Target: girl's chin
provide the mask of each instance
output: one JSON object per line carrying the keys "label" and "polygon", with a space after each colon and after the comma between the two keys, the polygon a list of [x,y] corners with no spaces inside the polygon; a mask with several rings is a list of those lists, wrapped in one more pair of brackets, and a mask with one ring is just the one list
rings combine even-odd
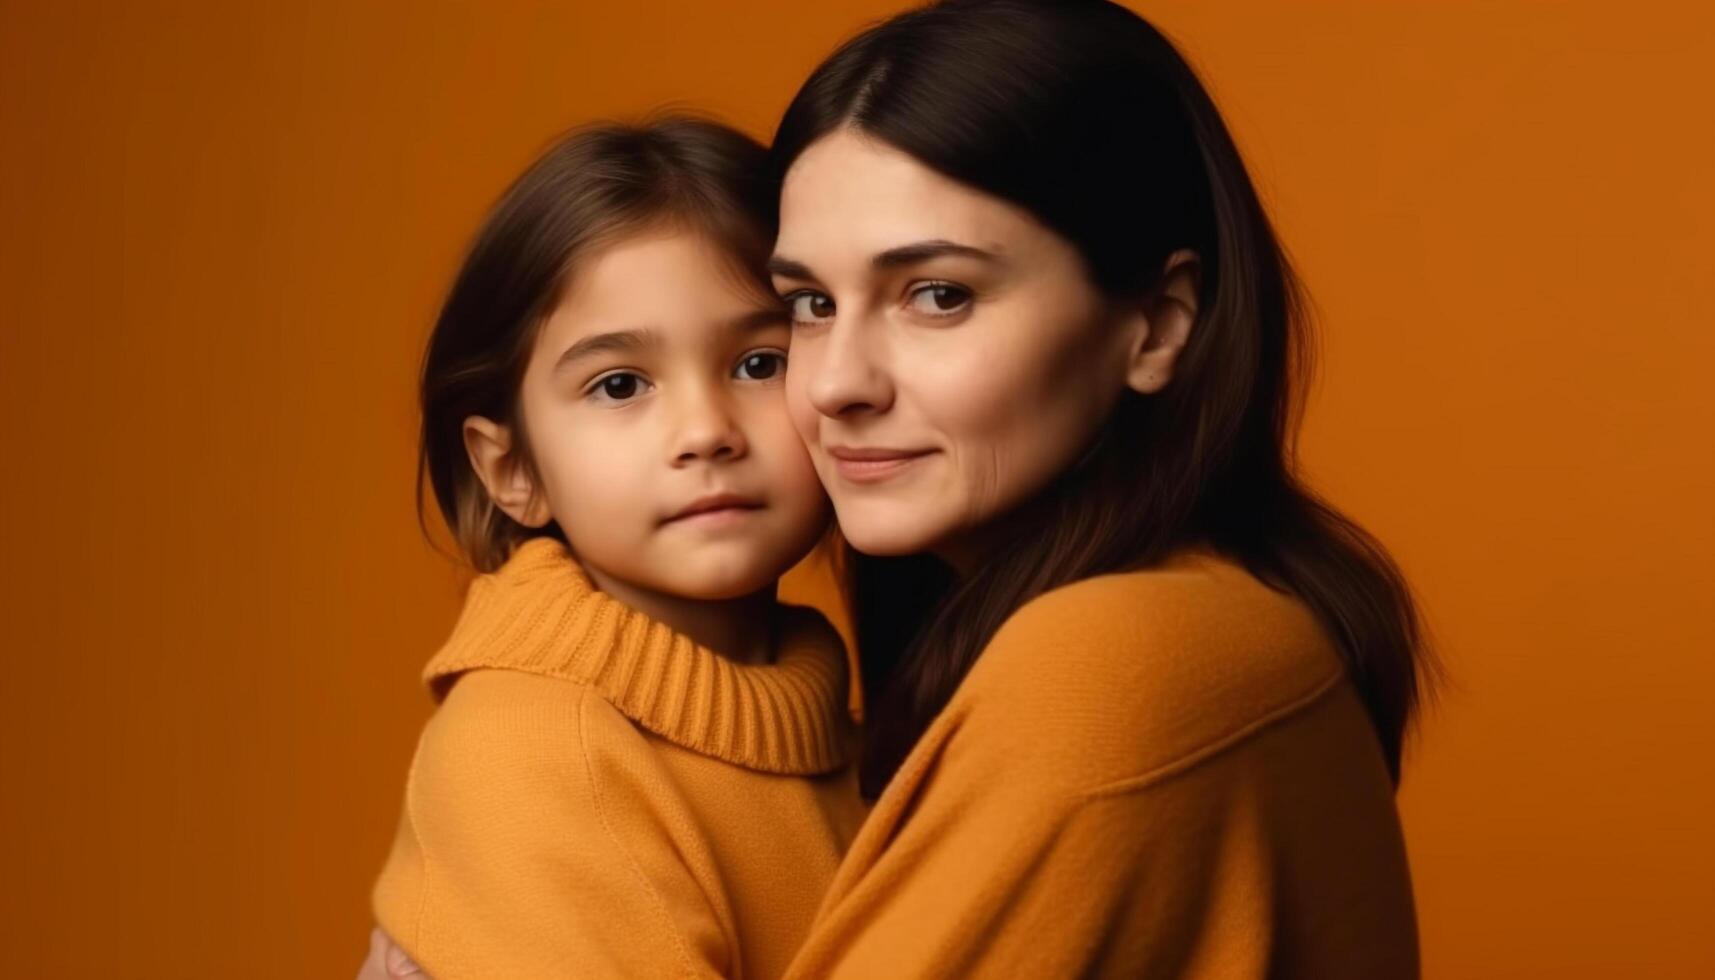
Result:
{"label": "girl's chin", "polygon": [[699,554],[692,552],[670,561],[671,567],[662,569],[660,591],[683,598],[701,601],[720,601],[743,598],[773,589],[779,579],[795,562],[783,562],[784,556],[753,554]]}
{"label": "girl's chin", "polygon": [[745,598],[773,588],[779,576],[710,574],[698,575],[679,575],[666,591],[681,598],[699,601],[714,602]]}

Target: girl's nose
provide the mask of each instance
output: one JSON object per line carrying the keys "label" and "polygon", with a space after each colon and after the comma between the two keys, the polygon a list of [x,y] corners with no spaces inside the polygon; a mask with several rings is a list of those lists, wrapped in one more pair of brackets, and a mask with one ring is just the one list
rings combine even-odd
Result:
{"label": "girl's nose", "polygon": [[726,400],[711,393],[698,393],[686,397],[680,407],[669,451],[675,466],[683,466],[702,461],[725,461],[744,457],[748,450],[743,431],[731,406]]}

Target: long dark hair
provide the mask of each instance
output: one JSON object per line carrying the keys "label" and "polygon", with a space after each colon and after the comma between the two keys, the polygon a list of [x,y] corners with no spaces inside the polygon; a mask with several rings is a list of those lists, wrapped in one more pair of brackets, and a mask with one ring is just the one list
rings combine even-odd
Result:
{"label": "long dark hair", "polygon": [[512,427],[518,464],[531,467],[517,406],[518,392],[541,321],[553,312],[577,263],[623,234],[662,224],[705,233],[723,245],[734,271],[766,295],[772,295],[762,271],[775,227],[779,197],[767,170],[766,151],[756,141],[719,123],[681,114],[663,116],[637,124],[610,122],[588,125],[561,138],[512,183],[485,219],[451,287],[426,347],[420,381],[421,426],[417,508],[423,522],[425,484],[431,487],[441,513],[464,555],[478,571],[494,571],[527,536],[561,535],[555,524],[538,531],[518,524],[492,503],[468,459],[461,429],[466,418],[475,414]]}
{"label": "long dark hair", "polygon": [[1428,662],[1413,601],[1399,570],[1375,539],[1315,495],[1295,476],[1294,443],[1300,408],[1293,393],[1309,381],[1311,348],[1298,285],[1236,148],[1210,96],[1173,45],[1142,18],[1105,0],[950,0],[891,18],[850,40],[815,70],[788,108],[770,151],[777,179],[810,144],[839,127],[854,127],[955,180],[1021,206],[1077,247],[1096,286],[1112,297],[1140,296],[1154,288],[1171,252],[1191,248],[1201,257],[1198,322],[1166,388],[1149,397],[1127,393],[1083,459],[1008,520],[1007,542],[975,572],[957,581],[934,559],[849,556],[871,711],[861,782],[865,795],[876,797],[1007,617],[1044,591],[1098,574],[1152,566],[1180,546],[1205,543],[1311,608],[1336,644],[1363,699],[1396,782],[1405,730],[1418,701]]}

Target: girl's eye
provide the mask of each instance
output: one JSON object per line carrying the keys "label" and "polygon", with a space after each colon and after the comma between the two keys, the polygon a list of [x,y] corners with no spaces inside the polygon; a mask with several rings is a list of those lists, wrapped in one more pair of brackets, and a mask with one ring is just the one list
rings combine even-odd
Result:
{"label": "girl's eye", "polygon": [[768,380],[776,377],[784,370],[787,358],[785,354],[775,351],[759,351],[746,355],[735,370],[735,375],[741,379],[757,381]]}
{"label": "girl's eye", "polygon": [[947,316],[957,313],[971,301],[972,293],[966,288],[949,283],[932,283],[914,289],[909,296],[908,304],[913,311],[932,316]]}
{"label": "girl's eye", "polygon": [[595,383],[590,390],[590,395],[596,395],[611,401],[625,401],[633,398],[644,391],[647,383],[637,374],[626,372],[619,372],[606,376]]}
{"label": "girl's eye", "polygon": [[814,323],[824,321],[832,317],[836,309],[832,299],[823,294],[805,290],[789,295],[786,299],[792,320],[796,323]]}

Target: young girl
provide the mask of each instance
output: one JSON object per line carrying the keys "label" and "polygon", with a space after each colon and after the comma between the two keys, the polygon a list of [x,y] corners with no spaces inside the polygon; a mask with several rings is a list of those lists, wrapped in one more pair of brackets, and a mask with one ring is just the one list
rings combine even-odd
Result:
{"label": "young girl", "polygon": [[796,949],[863,812],[848,763],[854,749],[843,646],[823,618],[775,602],[776,579],[807,553],[828,525],[827,502],[781,401],[789,323],[762,275],[776,209],[760,146],[712,123],[677,118],[642,127],[589,128],[559,143],[516,182],[489,217],[457,278],[431,339],[422,374],[422,463],[449,526],[479,572],[451,637],[424,671],[440,706],[426,727],[409,774],[399,834],[372,896],[379,927],[433,977],[664,976],[778,976]]}

